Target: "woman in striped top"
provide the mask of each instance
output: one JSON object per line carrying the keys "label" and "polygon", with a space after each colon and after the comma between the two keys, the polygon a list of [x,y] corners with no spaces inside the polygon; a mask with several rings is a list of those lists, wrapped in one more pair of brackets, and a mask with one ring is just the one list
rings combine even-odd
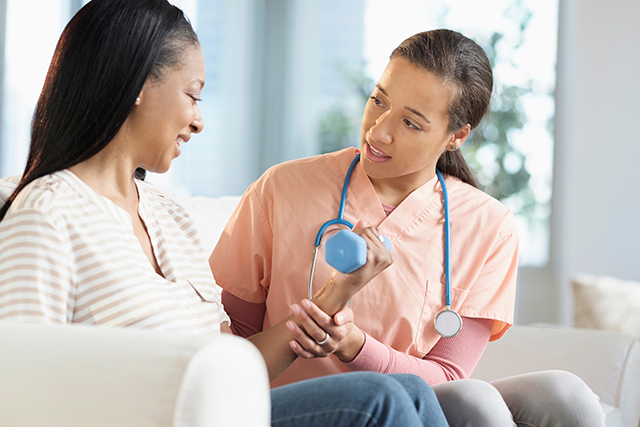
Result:
{"label": "woman in striped top", "polygon": [[[143,180],[146,171],[165,173],[186,142],[204,127],[197,103],[205,80],[204,62],[197,37],[181,11],[164,0],[92,0],[77,13],[65,29],[59,41],[34,116],[30,152],[21,182],[0,210],[0,321],[74,323],[211,334],[229,331],[229,321],[193,222],[184,209]],[[272,390],[272,426],[301,425],[447,425],[432,389],[416,376],[356,373],[304,382]],[[370,246],[366,266],[349,275],[337,275],[330,279],[316,302],[326,313],[340,320],[345,334],[354,325],[349,309],[342,310],[351,296],[393,261],[389,253],[377,238],[377,230],[371,228],[360,231]],[[288,344],[292,338],[285,321],[251,338],[263,354],[271,378],[275,377],[297,357]],[[291,318],[305,329],[313,325]]]}

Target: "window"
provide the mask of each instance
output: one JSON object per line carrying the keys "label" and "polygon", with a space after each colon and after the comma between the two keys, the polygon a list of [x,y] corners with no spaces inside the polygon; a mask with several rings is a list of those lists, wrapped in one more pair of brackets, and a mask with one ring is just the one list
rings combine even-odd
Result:
{"label": "window", "polygon": [[22,172],[27,158],[30,136],[30,128],[34,108],[38,98],[58,39],[70,15],[67,0],[6,0],[5,36],[2,95],[2,119],[0,149],[0,176],[6,176]]}
{"label": "window", "polygon": [[[204,131],[190,141],[167,175],[150,174],[149,178],[180,196],[239,194],[269,166],[286,160],[312,155],[359,143],[360,118],[365,101],[388,61],[389,53],[406,37],[427,29],[445,27],[457,30],[481,43],[494,63],[495,91],[491,113],[462,149],[479,176],[485,190],[499,199],[515,212],[521,240],[521,265],[544,266],[548,260],[553,138],[551,126],[554,113],[557,1],[493,0],[489,2],[430,0],[320,0],[316,1],[256,0],[173,0],[190,18],[200,38],[207,68],[207,80],[200,104],[205,124]],[[69,17],[87,0],[6,0],[6,37],[0,149],[0,176],[22,172],[28,148],[31,117],[57,40]]]}
{"label": "window", "polygon": [[410,35],[432,28],[448,28],[461,32],[483,46],[494,66],[494,95],[489,114],[462,148],[465,157],[479,176],[479,182],[486,192],[499,199],[514,212],[520,237],[521,265],[542,266],[547,265],[549,254],[549,224],[552,177],[554,99],[557,32],[557,1],[497,0],[482,2],[471,0],[445,1],[399,0],[392,2],[381,0],[368,0],[365,15],[365,44],[366,74],[375,80],[381,75],[392,49]]}

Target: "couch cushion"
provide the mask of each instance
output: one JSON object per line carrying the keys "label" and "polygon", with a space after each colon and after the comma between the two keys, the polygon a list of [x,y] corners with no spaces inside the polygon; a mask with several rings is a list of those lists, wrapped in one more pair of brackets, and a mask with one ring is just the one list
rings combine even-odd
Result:
{"label": "couch cushion", "polygon": [[176,199],[191,215],[198,229],[207,254],[211,253],[217,242],[228,220],[241,199],[241,196],[232,196],[210,197],[196,196],[198,197],[178,198]]}
{"label": "couch cushion", "polygon": [[574,295],[574,316],[575,326],[581,328],[607,330],[624,333],[633,336],[640,337],[640,282],[626,281],[611,277],[579,274],[573,278],[572,283]]}

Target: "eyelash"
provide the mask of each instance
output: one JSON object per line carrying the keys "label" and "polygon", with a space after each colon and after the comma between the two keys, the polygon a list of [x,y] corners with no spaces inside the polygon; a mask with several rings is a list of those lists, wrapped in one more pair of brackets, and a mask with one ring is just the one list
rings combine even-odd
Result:
{"label": "eyelash", "polygon": [[421,129],[417,126],[407,119],[404,120],[404,121],[406,125],[410,128],[414,130],[420,131]]}
{"label": "eyelash", "polygon": [[200,102],[203,100],[201,99],[189,94],[187,94],[193,101]]}
{"label": "eyelash", "polygon": [[370,99],[373,100],[376,106],[382,107],[384,106],[380,100],[375,96],[371,95],[373,96],[370,96]]}
{"label": "eyelash", "polygon": [[[407,119],[404,119],[404,123],[412,130],[421,131],[421,128],[420,128],[412,122]],[[384,105],[376,96],[372,95],[371,97],[370,95],[370,99],[374,101],[375,105],[379,107],[384,107]]]}

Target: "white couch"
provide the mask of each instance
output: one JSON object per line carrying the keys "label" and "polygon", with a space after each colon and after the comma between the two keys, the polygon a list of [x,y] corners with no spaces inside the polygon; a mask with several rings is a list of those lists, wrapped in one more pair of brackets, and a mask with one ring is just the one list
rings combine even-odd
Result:
{"label": "white couch", "polygon": [[[254,423],[234,419],[233,425],[267,425],[268,397],[265,387],[266,375],[254,348],[247,344],[243,346],[233,337],[209,340],[196,337],[77,327],[46,328],[21,325],[0,325],[0,401],[16,407],[17,412],[39,421],[59,415],[66,425],[88,425],[77,421],[93,415],[91,425],[98,425],[95,420],[106,420],[102,425],[205,425],[204,417],[211,417],[211,425],[230,425],[217,417],[233,416],[237,407],[232,405],[239,395],[259,408]],[[640,420],[640,344],[636,338],[612,332],[552,327],[516,325],[501,339],[489,345],[473,374],[474,379],[492,380],[517,374],[549,369],[568,370],[583,378],[599,397],[607,418],[607,427],[639,427]],[[178,200],[193,215],[207,250],[212,250],[239,197],[204,198],[194,197]],[[244,369],[245,359],[236,364],[234,351],[239,351],[256,372],[231,385],[236,392],[223,393],[222,378],[230,381]],[[162,368],[155,371],[165,379],[144,372],[147,364],[161,364]],[[0,409],[0,425],[16,425],[6,412]],[[178,358],[173,356],[174,347],[188,347]],[[0,198],[12,185],[0,182]],[[210,361],[206,355],[216,355],[225,358],[225,362]],[[67,348],[85,350],[82,356],[75,356]],[[184,367],[197,365],[202,374]],[[238,394],[237,390],[251,390],[252,395]],[[248,412],[237,411],[237,416],[253,416]],[[163,411],[156,411],[160,402],[166,402]],[[181,397],[186,388],[191,393],[189,398]],[[95,378],[87,391],[88,378]],[[137,354],[135,362],[131,361],[131,353]],[[198,384],[187,385],[199,378]],[[36,390],[35,397],[28,390]],[[34,421],[27,425],[41,425]]]}

